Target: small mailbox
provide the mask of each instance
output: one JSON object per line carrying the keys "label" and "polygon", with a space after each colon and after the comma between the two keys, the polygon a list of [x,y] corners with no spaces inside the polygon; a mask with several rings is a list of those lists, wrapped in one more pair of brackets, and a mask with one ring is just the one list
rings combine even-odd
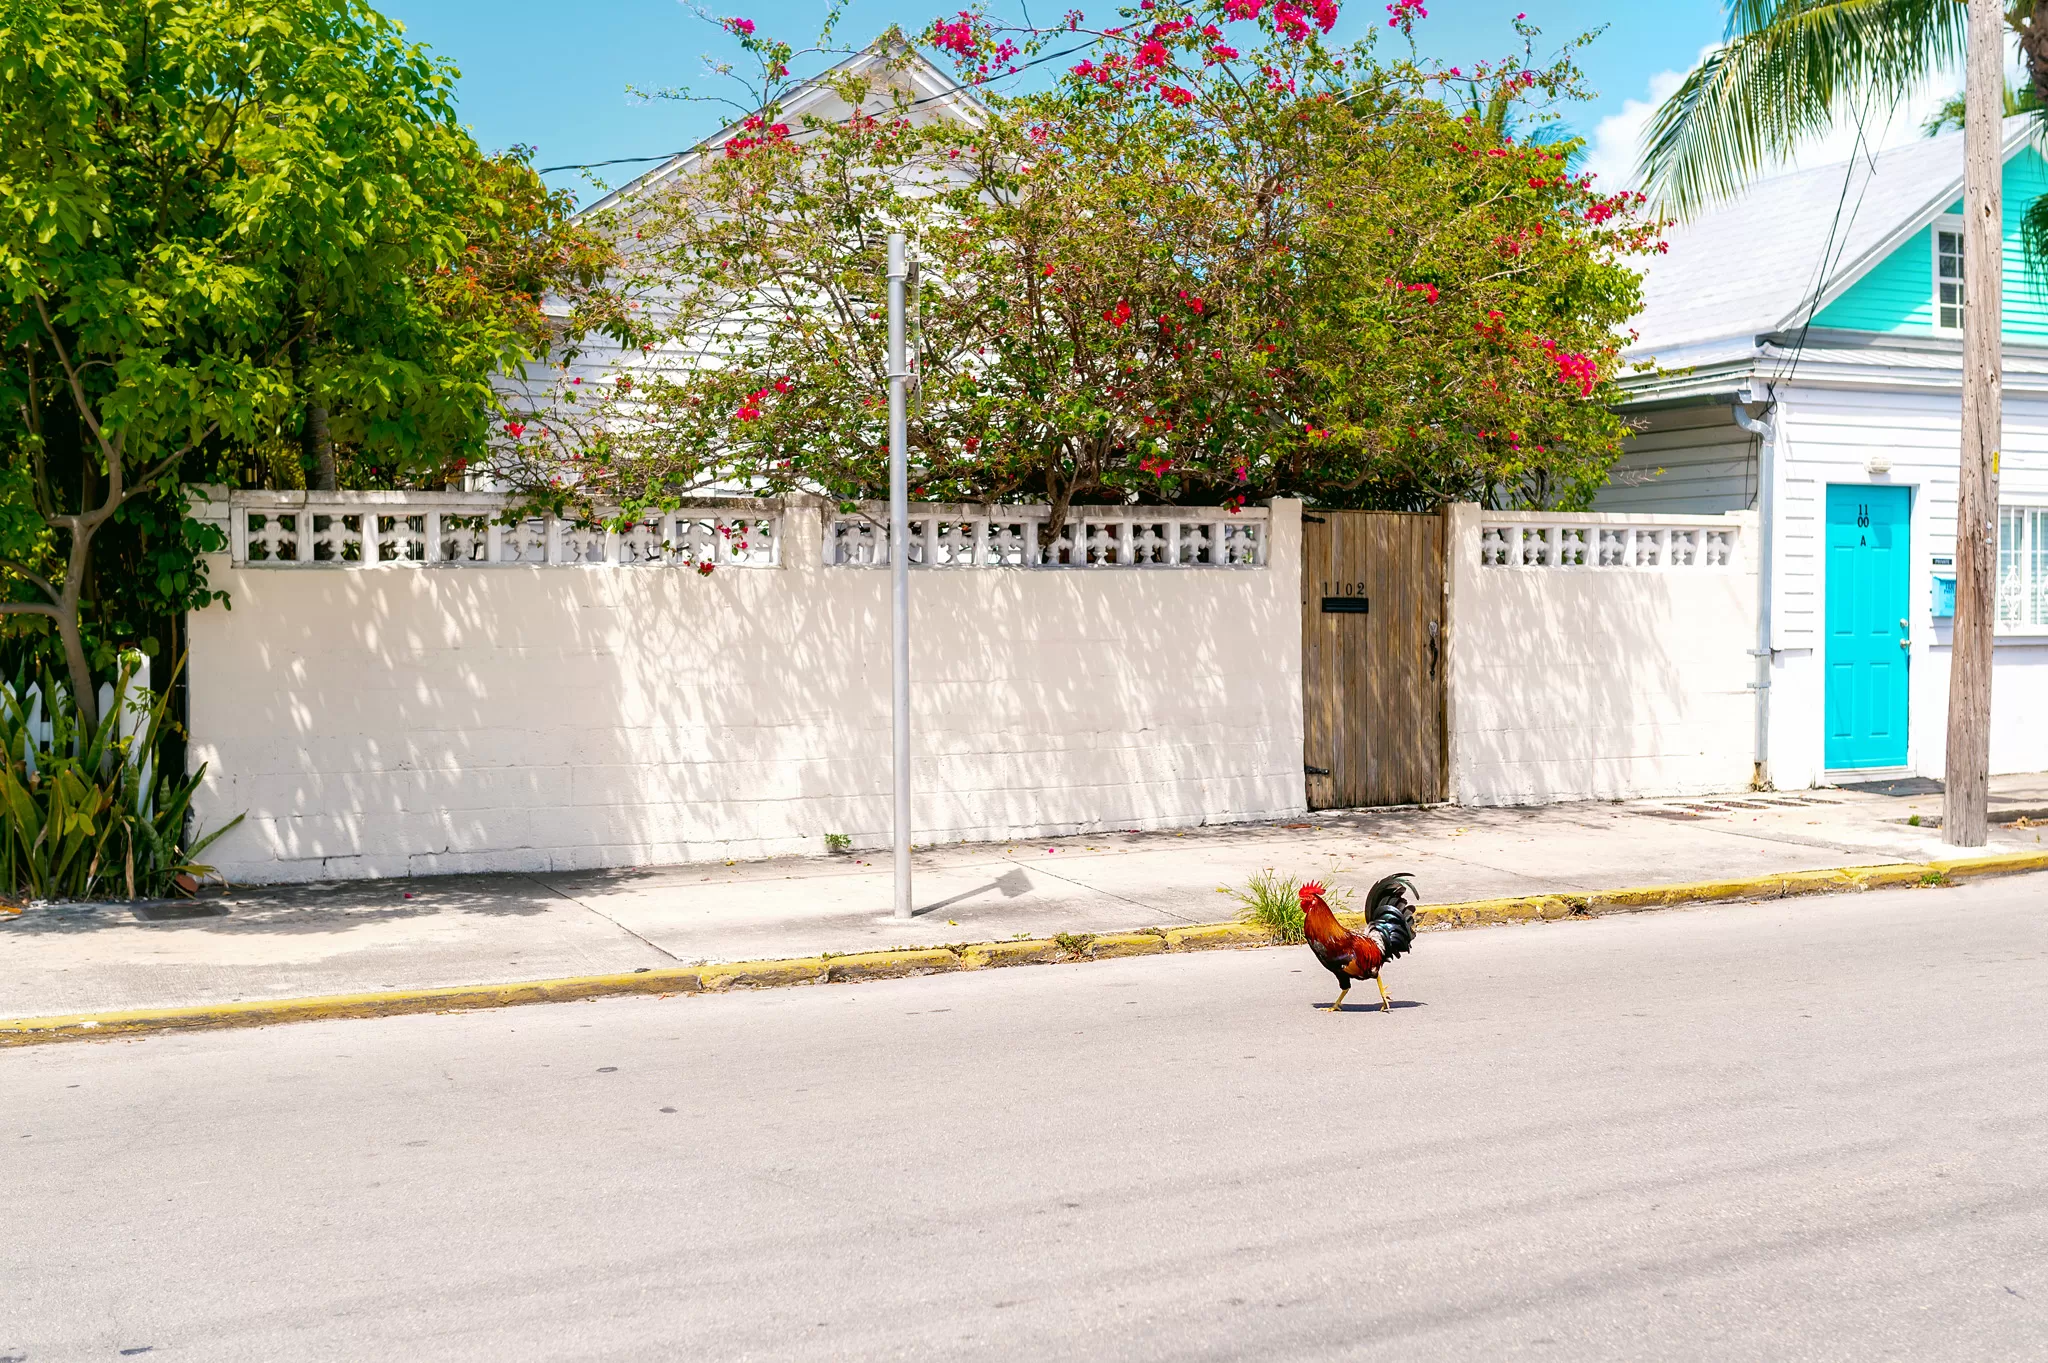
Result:
{"label": "small mailbox", "polygon": [[1952,619],[1955,614],[1956,580],[1954,576],[1945,576],[1937,575],[1932,577],[1932,616],[1938,619]]}
{"label": "small mailbox", "polygon": [[1321,600],[1321,612],[1326,613],[1346,613],[1369,614],[1369,598],[1361,596],[1323,596]]}

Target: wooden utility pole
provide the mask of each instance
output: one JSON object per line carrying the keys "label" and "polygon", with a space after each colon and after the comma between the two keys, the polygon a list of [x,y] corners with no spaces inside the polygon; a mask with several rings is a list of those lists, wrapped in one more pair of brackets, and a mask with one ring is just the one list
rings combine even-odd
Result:
{"label": "wooden utility pole", "polygon": [[2002,428],[2001,357],[2002,195],[2001,191],[2005,36],[2005,0],[1968,0],[1965,107],[1964,288],[1960,465],[1956,522],[1956,594],[1946,747],[1943,839],[1954,846],[1979,847],[1988,841],[1987,801],[1998,507],[1998,451]]}

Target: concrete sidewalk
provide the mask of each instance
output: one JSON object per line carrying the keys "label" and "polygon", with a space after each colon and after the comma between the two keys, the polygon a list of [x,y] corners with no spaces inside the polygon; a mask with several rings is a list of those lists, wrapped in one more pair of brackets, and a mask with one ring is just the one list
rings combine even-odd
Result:
{"label": "concrete sidewalk", "polygon": [[[1396,869],[1415,873],[1427,903],[1673,883],[1958,856],[1938,839],[1940,795],[1927,781],[1877,786],[1699,799],[1484,810],[1447,808],[1323,813],[1298,822],[933,848],[916,854],[918,916],[894,921],[887,856],[864,855],[612,872],[452,877],[234,890],[196,905],[42,907],[0,922],[0,1017],[9,1018],[622,973],[669,966],[1209,923],[1234,917],[1238,906],[1225,892],[1262,868],[1359,888]],[[1993,779],[1993,852],[2040,849],[2048,808],[2048,775]]]}

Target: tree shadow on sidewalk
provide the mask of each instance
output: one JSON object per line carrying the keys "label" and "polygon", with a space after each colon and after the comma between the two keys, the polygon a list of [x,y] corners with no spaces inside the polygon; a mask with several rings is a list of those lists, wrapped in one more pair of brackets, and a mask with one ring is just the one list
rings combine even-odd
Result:
{"label": "tree shadow on sidewalk", "polygon": [[0,917],[0,936],[80,935],[120,928],[168,932],[303,934],[345,932],[375,923],[449,915],[525,918],[572,906],[574,902],[525,875],[507,874],[294,884],[207,891],[194,900],[63,902],[28,907],[18,916]]}

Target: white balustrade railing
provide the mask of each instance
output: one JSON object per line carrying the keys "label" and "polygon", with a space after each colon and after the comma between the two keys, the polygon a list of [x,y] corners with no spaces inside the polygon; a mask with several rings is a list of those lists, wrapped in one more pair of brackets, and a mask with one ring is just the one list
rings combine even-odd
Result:
{"label": "white balustrade railing", "polygon": [[1669,571],[1726,570],[1740,566],[1742,526],[1723,517],[1663,518],[1618,517],[1589,514],[1536,517],[1528,513],[1483,516],[1480,531],[1480,563],[1487,567]]}
{"label": "white balustrade railing", "polygon": [[779,513],[741,507],[699,506],[676,512],[650,513],[620,530],[608,528],[615,515],[593,522],[566,517],[521,514],[509,499],[488,494],[437,493],[285,493],[235,492],[229,499],[229,550],[235,565],[261,568],[411,566],[482,567],[526,565],[583,566],[773,567],[780,562],[781,519]]}
{"label": "white balustrade railing", "polygon": [[[233,564],[256,568],[574,566],[772,567],[780,564],[785,522],[783,511],[756,502],[707,502],[613,528],[615,512],[592,520],[527,513],[508,497],[485,493],[362,492],[358,493],[234,492],[226,499],[229,546]],[[1267,563],[1270,517],[1268,508],[1074,506],[1050,544],[1041,543],[1051,512],[1044,506],[919,505],[911,507],[908,555],[912,566],[964,568],[1252,568]],[[823,564],[832,567],[886,566],[890,560],[887,507],[865,503],[856,511],[823,510]]]}
{"label": "white balustrade railing", "polygon": [[[1072,506],[1056,539],[1042,545],[1051,510],[1044,506],[913,505],[909,510],[907,556],[912,567],[953,568],[1250,568],[1267,564],[1270,517],[1266,507],[1246,507],[1234,513],[1224,508]],[[830,567],[880,567],[890,563],[887,507],[866,506],[856,513],[829,512],[824,525],[823,562]]]}

